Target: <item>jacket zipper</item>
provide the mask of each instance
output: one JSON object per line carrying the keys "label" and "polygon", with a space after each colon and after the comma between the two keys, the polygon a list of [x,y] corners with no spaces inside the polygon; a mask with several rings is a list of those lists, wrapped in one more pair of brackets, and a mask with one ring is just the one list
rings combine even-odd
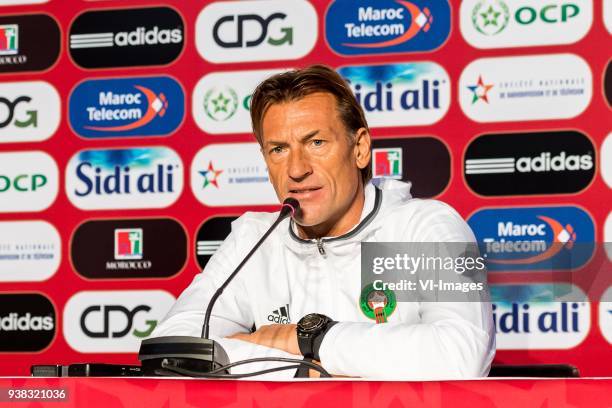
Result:
{"label": "jacket zipper", "polygon": [[320,255],[325,256],[326,254],[325,250],[323,246],[323,242],[321,238],[317,238],[319,239],[316,239],[316,243],[318,250],[320,254]]}

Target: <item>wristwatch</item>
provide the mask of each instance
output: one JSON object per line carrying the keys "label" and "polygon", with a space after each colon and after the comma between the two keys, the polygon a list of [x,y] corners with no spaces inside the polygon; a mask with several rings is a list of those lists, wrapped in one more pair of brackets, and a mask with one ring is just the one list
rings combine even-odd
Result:
{"label": "wristwatch", "polygon": [[324,315],[316,313],[311,313],[301,318],[297,324],[297,332],[298,344],[300,351],[304,357],[311,358],[320,361],[319,350],[321,344],[324,336],[331,327],[337,323],[330,318]]}

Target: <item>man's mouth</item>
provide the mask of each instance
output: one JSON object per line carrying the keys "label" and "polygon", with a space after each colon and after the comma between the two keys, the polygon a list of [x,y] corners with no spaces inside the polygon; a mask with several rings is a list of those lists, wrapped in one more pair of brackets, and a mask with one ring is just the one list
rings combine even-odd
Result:
{"label": "man's mouth", "polygon": [[301,187],[299,188],[289,189],[289,196],[293,197],[299,200],[301,200],[308,199],[312,197],[313,199],[315,194],[323,188],[321,187]]}
{"label": "man's mouth", "polygon": [[306,193],[314,191],[321,189],[321,187],[307,187],[309,188],[290,189],[289,192],[293,194],[299,194]]}

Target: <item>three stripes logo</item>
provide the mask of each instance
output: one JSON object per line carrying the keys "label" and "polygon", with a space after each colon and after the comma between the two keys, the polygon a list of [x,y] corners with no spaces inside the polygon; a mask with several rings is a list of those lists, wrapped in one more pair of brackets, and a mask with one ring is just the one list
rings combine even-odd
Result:
{"label": "three stripes logo", "polygon": [[216,252],[223,242],[222,240],[210,240],[206,241],[198,241],[196,245],[197,245],[196,252],[198,256],[212,256]]}
{"label": "three stripes logo", "polygon": [[77,17],[70,28],[68,46],[71,56],[75,63],[84,68],[99,68],[159,65],[171,63],[179,56],[183,49],[185,36],[184,23],[181,17],[174,9],[167,7],[98,10],[86,11]]}
{"label": "three stripes logo", "polygon": [[466,183],[475,193],[485,196],[495,196],[557,194],[569,194],[578,192],[588,187],[595,175],[596,165],[596,148],[587,136],[577,131],[557,131],[504,134],[485,134],[474,139],[466,149],[464,163],[464,174]]}
{"label": "three stripes logo", "polygon": [[515,173],[515,158],[509,158],[481,159],[468,159],[465,163],[465,174],[484,174],[507,173]]}
{"label": "three stripes logo", "polygon": [[289,304],[285,304],[279,308],[272,311],[267,317],[268,321],[279,324],[287,324],[291,323]]}
{"label": "three stripes logo", "polygon": [[117,47],[137,46],[178,43],[182,42],[182,31],[179,29],[160,29],[157,25],[148,31],[146,27],[139,27],[135,30],[128,32],[123,31],[116,34],[112,32],[85,34],[74,34],[70,35],[70,49],[87,48],[97,48],[119,46]]}
{"label": "three stripes logo", "polygon": [[201,225],[196,235],[195,244],[196,260],[200,269],[203,269],[210,259],[219,248],[225,239],[231,232],[231,223],[238,217],[228,216],[223,216],[219,217],[214,217],[207,220]]}
{"label": "three stripes logo", "polygon": [[114,36],[112,32],[107,33],[81,34],[74,34],[70,36],[70,49],[89,48],[110,47],[114,46]]}

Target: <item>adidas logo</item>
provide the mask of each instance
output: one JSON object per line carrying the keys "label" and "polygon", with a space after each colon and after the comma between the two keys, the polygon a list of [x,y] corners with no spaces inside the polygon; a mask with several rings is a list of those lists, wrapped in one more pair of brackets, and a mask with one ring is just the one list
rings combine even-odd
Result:
{"label": "adidas logo", "polygon": [[272,311],[272,313],[268,317],[268,321],[280,324],[287,324],[291,323],[291,320],[289,312],[289,304],[286,305]]}

